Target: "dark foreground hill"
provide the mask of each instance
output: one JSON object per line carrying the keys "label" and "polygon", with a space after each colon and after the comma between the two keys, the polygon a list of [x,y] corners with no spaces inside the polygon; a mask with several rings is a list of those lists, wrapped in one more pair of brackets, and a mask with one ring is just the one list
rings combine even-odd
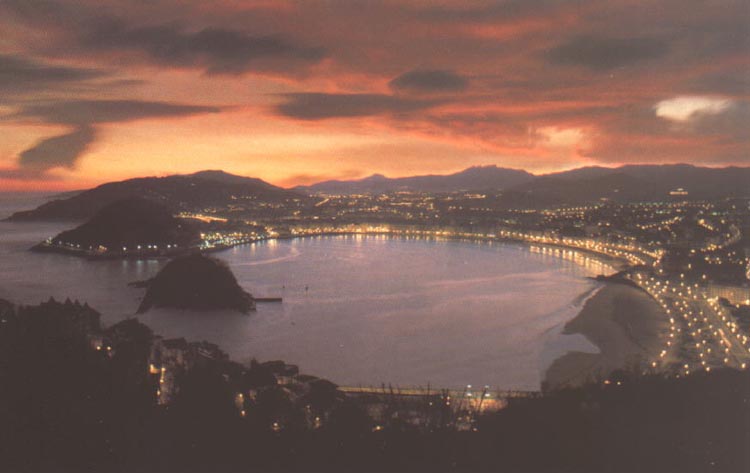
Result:
{"label": "dark foreground hill", "polygon": [[[341,395],[331,383],[304,382],[301,375],[290,385],[257,363],[244,367],[218,355],[219,349],[206,344],[166,343],[133,318],[101,330],[96,312],[77,303],[50,303],[15,309],[10,303],[0,302],[0,471],[237,472],[242,471],[367,472],[750,472],[750,452],[747,448],[750,416],[750,371],[720,370],[679,378],[621,373],[608,385],[600,383],[514,401],[497,413],[479,415],[473,429],[460,431],[447,422],[412,424],[393,414],[405,400],[396,395],[383,411],[368,411],[361,401]],[[160,391],[174,382],[171,403],[159,404]]]}
{"label": "dark foreground hill", "polygon": [[71,245],[86,249],[96,250],[98,247],[107,252],[118,252],[126,248],[132,252],[139,248],[147,248],[158,247],[164,249],[171,247],[187,248],[198,243],[201,235],[191,224],[174,217],[166,207],[153,201],[137,198],[131,198],[114,202],[105,206],[89,221],[73,229],[61,233],[52,239],[52,245]]}
{"label": "dark foreground hill", "polygon": [[160,203],[174,212],[182,210],[195,210],[213,206],[222,207],[240,202],[256,203],[276,203],[292,200],[305,199],[300,194],[274,186],[259,179],[236,176],[220,171],[204,171],[188,175],[176,175],[164,177],[145,177],[104,184],[69,197],[48,202],[33,210],[17,212],[9,217],[8,221],[67,220],[84,220],[91,217],[105,206],[116,201],[131,198],[144,198]]}
{"label": "dark foreground hill", "polygon": [[149,282],[146,294],[138,309],[138,313],[143,313],[153,307],[188,309],[196,311],[230,309],[246,313],[251,310],[255,310],[255,299],[240,287],[228,266],[220,260],[196,253],[191,255],[179,257],[171,261]]}

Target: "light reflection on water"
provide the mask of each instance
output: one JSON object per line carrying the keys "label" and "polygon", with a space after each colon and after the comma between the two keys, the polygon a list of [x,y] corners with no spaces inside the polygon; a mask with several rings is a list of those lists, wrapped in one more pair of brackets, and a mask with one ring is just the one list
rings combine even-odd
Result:
{"label": "light reflection on water", "polygon": [[[228,262],[242,286],[257,296],[283,296],[284,304],[260,304],[257,312],[248,316],[228,312],[200,313],[158,310],[139,317],[159,334],[216,342],[240,361],[280,359],[299,364],[304,372],[326,377],[342,384],[374,384],[427,385],[453,387],[471,384],[523,389],[539,388],[540,374],[553,358],[572,348],[591,351],[591,346],[579,337],[559,336],[560,327],[579,311],[582,297],[598,285],[584,277],[610,271],[609,267],[581,252],[564,253],[493,242],[472,242],[354,235],[270,241],[240,246],[214,255]],[[31,304],[52,297],[83,299],[102,312],[104,323],[112,323],[133,315],[144,291],[126,287],[126,283],[151,277],[166,263],[161,260],[89,261],[64,255],[29,253],[24,249],[67,226],[55,224],[0,224],[0,297]]]}

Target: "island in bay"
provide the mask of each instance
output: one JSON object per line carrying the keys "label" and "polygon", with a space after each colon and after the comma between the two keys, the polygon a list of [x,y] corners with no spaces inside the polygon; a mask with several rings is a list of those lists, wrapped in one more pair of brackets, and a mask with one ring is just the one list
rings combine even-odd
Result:
{"label": "island in bay", "polygon": [[233,273],[225,263],[217,259],[197,253],[176,258],[169,262],[156,276],[146,283],[147,291],[138,309],[138,313],[144,313],[153,307],[160,308],[172,308],[202,311],[231,309],[244,313],[255,310],[255,299],[239,285]]}

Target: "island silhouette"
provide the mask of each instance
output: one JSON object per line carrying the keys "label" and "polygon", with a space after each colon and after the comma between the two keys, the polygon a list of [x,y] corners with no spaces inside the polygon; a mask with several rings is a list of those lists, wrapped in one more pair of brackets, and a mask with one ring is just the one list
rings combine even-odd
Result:
{"label": "island silhouette", "polygon": [[154,201],[141,198],[129,198],[110,203],[97,212],[91,219],[79,226],[62,232],[34,248],[38,250],[74,252],[92,256],[122,256],[142,254],[163,254],[172,253],[197,245],[200,241],[200,234],[194,226],[184,220],[174,217],[168,208]]}
{"label": "island silhouette", "polygon": [[160,308],[172,308],[204,311],[230,309],[245,313],[256,309],[255,299],[239,285],[231,270],[223,261],[197,253],[176,258],[171,261],[153,278],[145,283],[147,291],[137,311],[142,314],[153,307]]}

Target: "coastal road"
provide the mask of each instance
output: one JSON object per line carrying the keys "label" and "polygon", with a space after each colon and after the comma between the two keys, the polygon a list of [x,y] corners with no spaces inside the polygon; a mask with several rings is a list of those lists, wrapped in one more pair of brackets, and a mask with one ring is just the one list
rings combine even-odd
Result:
{"label": "coastal road", "polygon": [[691,370],[702,369],[709,371],[713,368],[726,367],[745,369],[750,366],[750,353],[747,346],[750,341],[745,333],[741,332],[728,310],[720,305],[716,299],[708,298],[705,290],[697,285],[686,284],[684,280],[636,276],[631,279],[649,292],[664,309],[669,317],[670,331],[666,336],[664,349],[660,356],[661,362],[669,360],[667,366],[671,366],[680,373],[688,374]]}

